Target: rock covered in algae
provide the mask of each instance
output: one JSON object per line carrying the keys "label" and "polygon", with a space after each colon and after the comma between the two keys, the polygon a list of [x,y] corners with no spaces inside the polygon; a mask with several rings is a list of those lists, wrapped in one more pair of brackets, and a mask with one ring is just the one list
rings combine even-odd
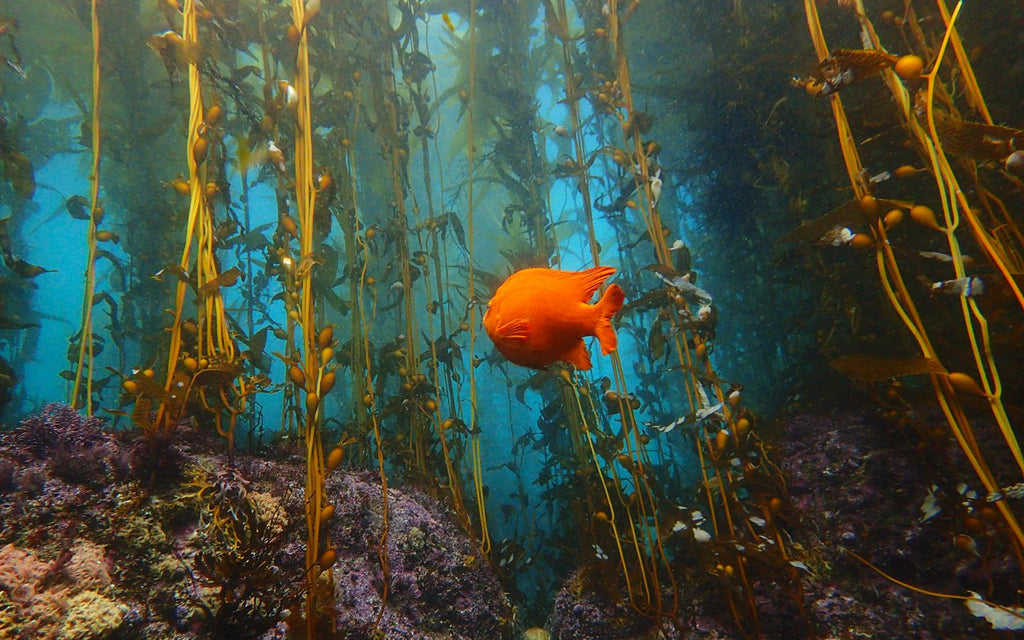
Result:
{"label": "rock covered in algae", "polygon": [[107,637],[121,625],[128,610],[125,605],[119,604],[99,593],[87,589],[69,598],[66,603],[67,611],[58,636],[59,640],[100,640]]}
{"label": "rock covered in algae", "polygon": [[610,640],[672,640],[685,637],[674,629],[670,621],[666,620],[662,628],[652,620],[641,615],[626,602],[620,593],[619,602],[613,602],[606,588],[597,588],[600,578],[587,569],[581,569],[572,574],[565,582],[555,598],[554,607],[546,627],[552,630],[552,635],[560,640],[585,640],[599,638]]}
{"label": "rock covered in algae", "polygon": [[[758,636],[770,640],[868,637],[931,640],[958,637],[987,637],[988,623],[972,616],[960,601],[924,596],[889,581],[841,550],[848,547],[908,583],[944,593],[982,592],[989,583],[1004,602],[1013,600],[1012,590],[1019,580],[1007,546],[991,546],[987,558],[956,550],[948,532],[949,525],[921,521],[923,504],[937,467],[955,461],[960,451],[953,446],[921,458],[908,443],[913,438],[890,425],[856,413],[797,416],[787,418],[780,461],[789,481],[790,497],[779,516],[792,538],[801,577],[801,597],[785,592],[778,581],[755,579],[750,586],[758,611]],[[680,636],[672,636],[622,603],[609,599],[610,589],[581,569],[563,584],[546,625],[559,640],[583,638],[652,638],[685,637],[691,640],[738,640],[743,637],[726,606],[722,588],[701,575],[699,558],[678,557],[672,565],[679,591]]]}
{"label": "rock covered in algae", "polygon": [[[377,630],[386,638],[501,638],[511,636],[512,609],[491,566],[457,525],[453,517],[434,501],[416,492],[388,489],[388,528],[387,553],[389,592]],[[383,524],[381,493],[378,476],[371,474],[341,474],[328,482],[327,493],[337,508],[330,527],[330,535],[339,555],[334,567],[339,628],[347,638],[367,638],[380,610],[384,577],[377,551]]]}
{"label": "rock covered in algae", "polygon": [[55,592],[42,586],[42,580],[49,574],[50,564],[41,560],[33,552],[18,548],[12,543],[0,548],[0,638],[14,638],[16,633],[43,635],[44,630],[53,628],[61,621],[61,605],[64,593]]}
{"label": "rock covered in algae", "polygon": [[146,637],[140,630],[141,611],[151,596],[158,600],[161,592],[171,593],[178,585],[135,570],[156,560],[173,556],[171,546],[155,544],[163,523],[145,508],[126,509],[134,495],[127,458],[129,444],[102,430],[105,420],[85,417],[66,405],[53,402],[9,432],[0,432],[0,638],[36,638],[101,639],[115,634],[118,638]]}
{"label": "rock covered in algae", "polygon": [[[9,544],[0,549],[0,638],[56,638],[60,640],[101,640],[122,626],[129,607],[93,589],[103,589],[105,568],[83,569],[82,562],[98,560],[92,556],[99,548],[76,549],[72,555],[78,559],[63,566],[56,560],[48,562],[41,560],[35,552]],[[84,582],[75,581],[84,574],[90,579]]]}
{"label": "rock covered in algae", "polygon": [[[846,414],[796,416],[787,421],[782,465],[790,479],[789,486],[794,509],[808,526],[799,530],[805,546],[819,556],[813,574],[804,583],[804,602],[810,620],[820,631],[842,634],[844,630],[855,630],[863,637],[913,638],[922,640],[983,635],[987,624],[971,615],[960,601],[925,596],[896,585],[841,551],[845,546],[874,563],[883,570],[911,584],[940,592],[962,594],[988,579],[973,574],[982,560],[959,555],[942,525],[922,521],[922,506],[936,469],[947,456],[955,459],[957,451],[933,452],[922,458],[909,443],[911,437],[890,425],[862,415]],[[993,578],[1011,565],[997,554],[987,560]]]}
{"label": "rock covered in algae", "polygon": [[[304,569],[304,464],[296,454],[283,461],[237,455],[230,464],[222,441],[185,423],[159,447],[183,468],[180,474],[153,473],[154,466],[137,452],[150,444],[136,431],[114,435],[102,431],[102,420],[86,418],[66,405],[53,404],[12,431],[0,432],[0,638],[90,638],[199,640],[224,637],[277,640],[288,637],[288,613],[303,610],[301,579]],[[493,570],[442,506],[412,490],[389,490],[389,598],[379,628],[386,638],[511,638],[512,610]],[[382,523],[379,478],[374,474],[334,472],[326,494],[337,508],[328,531],[337,550],[337,625],[342,637],[368,638],[379,607],[384,584],[377,548]],[[236,543],[225,547],[226,534]]]}
{"label": "rock covered in algae", "polygon": [[106,420],[96,417],[84,417],[68,405],[61,403],[48,403],[39,412],[24,419],[16,429],[5,437],[4,447],[6,452],[22,459],[40,459],[64,451],[83,451],[109,442],[112,438],[101,430]]}

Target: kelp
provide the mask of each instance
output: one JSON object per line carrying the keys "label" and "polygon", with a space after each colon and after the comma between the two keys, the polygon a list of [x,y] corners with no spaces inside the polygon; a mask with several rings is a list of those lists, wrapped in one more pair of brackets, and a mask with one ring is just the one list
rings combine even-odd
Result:
{"label": "kelp", "polygon": [[948,371],[936,360],[922,357],[916,358],[890,358],[866,355],[847,355],[835,359],[830,362],[830,366],[841,374],[858,382],[875,382],[913,375],[932,374],[944,374]]}
{"label": "kelp", "polygon": [[[82,304],[102,311],[103,329],[84,325],[69,342],[81,373],[93,356],[135,360],[119,363],[86,394],[109,402],[119,380],[124,415],[146,433],[169,432],[187,416],[233,440],[235,424],[279,424],[281,448],[297,447],[306,461],[306,606],[292,605],[296,634],[330,635],[333,560],[323,513],[332,506],[323,478],[339,465],[379,470],[381,484],[405,482],[444,502],[499,567],[527,568],[522,551],[554,560],[522,577],[534,590],[567,565],[582,566],[594,585],[666,628],[683,612],[674,580],[682,572],[703,571],[749,636],[758,633],[756,584],[778,579],[797,595],[784,517],[776,517],[786,486],[755,427],[758,398],[741,381],[786,397],[779,365],[817,340],[827,354],[847,352],[827,329],[848,324],[888,345],[893,337],[871,332],[885,321],[854,322],[875,310],[862,285],[821,297],[822,314],[806,314],[807,334],[730,345],[724,335],[778,336],[788,317],[810,306],[792,286],[772,305],[786,272],[759,263],[758,250],[836,191],[828,168],[790,165],[796,100],[769,95],[777,81],[751,82],[766,66],[741,40],[770,30],[745,21],[742,3],[690,12],[696,26],[710,14],[743,26],[728,43],[709,48],[706,70],[692,75],[703,108],[690,110],[673,101],[690,91],[640,46],[661,33],[646,26],[662,18],[641,4],[549,1],[459,8],[458,30],[430,3],[219,3],[159,4],[170,33],[151,40],[146,65],[112,63],[135,59],[124,43],[145,47],[137,16],[103,23],[124,30],[95,49],[104,69],[104,122],[82,122],[82,142],[103,141],[103,189],[108,225],[97,229],[97,198],[73,195],[55,210],[110,237],[123,224],[123,244],[91,251],[117,267]],[[510,271],[528,266],[565,267],[613,262],[630,301],[615,320],[623,347],[601,380],[559,367],[536,375],[506,366],[479,335],[481,306]],[[535,424],[524,425],[510,410],[508,430],[522,429],[512,456],[536,455],[539,473],[527,478],[531,465],[505,464],[521,486],[534,481],[544,489],[539,504],[519,486],[511,504],[498,504],[508,523],[492,520],[499,486],[485,470],[491,438],[505,431],[503,407],[477,407],[494,396],[486,375],[520,412],[542,405]],[[870,236],[882,260],[919,254],[898,228],[891,238],[857,197],[778,241],[811,246],[839,225]],[[943,386],[939,360],[841,356],[834,368],[862,383],[929,373]],[[820,84],[877,77],[888,81],[893,57],[881,51],[836,50],[818,66]],[[963,157],[994,157],[996,151],[972,149],[991,135],[1002,150],[1009,132],[968,126]],[[704,547],[675,528],[698,507],[706,514]],[[897,193],[896,182],[873,182],[862,166],[853,168],[859,188]],[[915,202],[878,197],[874,207],[907,211]],[[949,262],[912,268],[958,270],[963,259],[951,248]],[[870,258],[851,249],[838,251],[841,268]],[[730,310],[730,335],[715,330],[719,309]],[[278,390],[272,409],[257,406],[255,393]],[[962,302],[944,295],[928,302],[934,309]],[[13,326],[33,317],[3,309]],[[387,590],[386,530],[379,540]],[[985,272],[987,306],[998,288]],[[492,527],[516,539],[490,542]],[[765,521],[763,534],[752,533],[751,517]],[[730,257],[715,265],[714,242]],[[999,396],[992,379],[979,397]],[[533,26],[542,7],[547,31]],[[77,99],[84,118],[98,113]],[[650,89],[665,77],[676,87]],[[429,51],[440,40],[450,51]]]}
{"label": "kelp", "polygon": [[[925,36],[912,9],[908,8],[913,43],[932,64],[920,83],[904,85],[893,73],[883,70],[883,76],[908,135],[935,181],[934,199],[941,203],[941,218],[918,206],[910,212],[920,225],[946,242],[954,274],[959,282],[972,282],[967,270],[974,260],[966,260],[961,248],[966,229],[970,238],[980,245],[1018,307],[1024,308],[1024,300],[1013,274],[1022,248],[1020,229],[979,170],[976,160],[994,160],[1009,150],[1015,131],[994,126],[954,24],[965,6],[959,1],[951,14],[945,0],[935,0],[946,27],[937,50]],[[1004,485],[986,459],[992,452],[978,445],[981,438],[993,445],[995,439],[982,433],[985,426],[967,411],[974,397],[984,397],[996,427],[1019,471],[1024,472],[1024,456],[1003,404],[1000,369],[1013,360],[998,363],[992,348],[996,330],[1016,331],[989,320],[975,295],[957,295],[962,325],[958,351],[950,350],[951,338],[939,332],[937,318],[925,313],[904,282],[904,269],[893,246],[897,241],[884,220],[877,220],[869,226],[881,290],[921,355],[895,364],[888,359],[840,358],[838,369],[865,379],[896,372],[928,373],[931,390],[952,434],[983,489],[993,496]],[[862,159],[840,96],[832,96],[831,104],[845,163],[855,198],[861,202],[870,195],[863,176]],[[985,125],[972,126],[953,116],[956,100],[943,79],[943,63],[951,49],[956,61],[948,66],[958,79],[963,77],[966,102],[986,119]],[[1013,554],[1019,561],[1024,544],[1024,531],[1015,508],[1005,500],[993,503]],[[806,0],[805,9],[812,40],[820,60],[829,56],[815,1]],[[882,44],[859,0],[854,8],[865,41],[881,51]],[[944,362],[971,361],[977,377],[959,370],[942,376]],[[904,402],[895,384],[888,395],[895,400]],[[954,151],[962,155],[954,165],[947,154]],[[961,181],[973,183],[973,189],[962,188]],[[971,206],[972,199],[980,199],[981,207]],[[978,507],[965,503],[970,514]]]}
{"label": "kelp", "polygon": [[1003,162],[1015,149],[1024,148],[1024,130],[984,123],[961,120],[940,111],[935,111],[934,116],[935,128],[944,151],[948,154],[985,162]]}
{"label": "kelp", "polygon": [[[829,232],[837,227],[860,226],[871,223],[879,216],[876,212],[873,217],[866,214],[860,201],[854,200],[845,203],[812,221],[806,222],[782,236],[776,241],[780,245],[817,243],[821,241]],[[875,197],[874,201],[878,211],[886,212],[895,209],[908,209],[910,203]]]}

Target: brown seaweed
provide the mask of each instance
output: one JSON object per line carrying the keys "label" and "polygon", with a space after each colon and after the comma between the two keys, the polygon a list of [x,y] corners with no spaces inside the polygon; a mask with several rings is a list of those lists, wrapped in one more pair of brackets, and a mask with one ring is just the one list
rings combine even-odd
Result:
{"label": "brown seaweed", "polygon": [[873,382],[911,375],[932,374],[946,374],[946,369],[936,360],[924,357],[908,358],[892,358],[864,355],[846,355],[835,359],[830,363],[832,367],[845,376],[860,382]]}

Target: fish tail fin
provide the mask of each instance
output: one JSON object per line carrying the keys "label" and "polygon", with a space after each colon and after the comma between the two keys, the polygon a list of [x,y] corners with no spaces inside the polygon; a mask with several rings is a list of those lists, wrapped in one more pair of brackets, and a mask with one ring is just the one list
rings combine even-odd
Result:
{"label": "fish tail fin", "polygon": [[608,288],[595,306],[597,313],[597,320],[594,334],[599,340],[603,356],[617,349],[617,337],[614,329],[611,324],[611,319],[624,303],[624,293],[618,285],[613,283]]}

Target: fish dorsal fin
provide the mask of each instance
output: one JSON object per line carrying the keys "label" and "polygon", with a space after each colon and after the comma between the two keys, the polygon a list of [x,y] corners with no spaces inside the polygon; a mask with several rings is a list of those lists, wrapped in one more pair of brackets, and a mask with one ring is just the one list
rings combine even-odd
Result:
{"label": "fish dorsal fin", "polygon": [[617,271],[614,267],[606,266],[600,266],[580,272],[568,273],[574,280],[578,281],[581,287],[580,298],[581,302],[588,303],[593,295],[604,282]]}
{"label": "fish dorsal fin", "polygon": [[496,335],[500,338],[505,339],[527,340],[529,336],[529,323],[526,319],[518,318],[510,321],[498,327]]}
{"label": "fish dorsal fin", "polygon": [[560,359],[573,365],[580,370],[589,370],[592,366],[590,358],[584,342],[581,338],[571,349],[558,359]]}

